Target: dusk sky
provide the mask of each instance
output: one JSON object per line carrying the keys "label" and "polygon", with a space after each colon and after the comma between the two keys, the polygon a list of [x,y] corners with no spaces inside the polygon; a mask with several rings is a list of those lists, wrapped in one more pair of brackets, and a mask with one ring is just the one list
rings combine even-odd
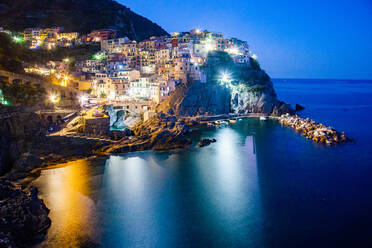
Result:
{"label": "dusk sky", "polygon": [[195,28],[205,29],[224,33],[227,37],[236,37],[248,41],[253,53],[257,54],[261,66],[268,72],[271,77],[294,78],[326,78],[349,79],[372,79],[372,0],[313,0],[309,1],[287,0],[278,1],[274,0],[207,0],[201,1],[169,0],[117,0],[122,4],[162,26],[168,32],[185,31]]}

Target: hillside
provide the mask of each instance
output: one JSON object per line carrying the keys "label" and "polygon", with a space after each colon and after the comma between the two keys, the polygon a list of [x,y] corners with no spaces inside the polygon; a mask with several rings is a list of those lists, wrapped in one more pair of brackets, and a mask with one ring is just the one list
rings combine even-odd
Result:
{"label": "hillside", "polygon": [[66,32],[71,32],[88,33],[95,29],[109,28],[118,30],[120,36],[127,36],[131,39],[138,40],[142,40],[154,36],[166,35],[168,33],[158,25],[143,17],[133,12],[128,8],[112,0],[2,0],[0,3],[0,26],[10,30],[21,31],[29,27],[40,27],[63,26]]}
{"label": "hillside", "polygon": [[[216,115],[232,113],[243,115],[250,113],[256,113],[271,114],[277,116],[286,113],[294,113],[293,109],[288,105],[278,100],[270,78],[261,68],[256,60],[251,59],[249,66],[243,66],[234,64],[231,57],[227,53],[216,51],[208,54],[207,62],[202,68],[206,73],[208,79],[206,83],[201,83],[197,81],[190,81],[186,84],[181,84],[177,86],[175,91],[164,101],[157,106],[157,111],[160,112],[185,116],[206,115]],[[230,82],[221,83],[221,72],[228,72],[231,78]]]}

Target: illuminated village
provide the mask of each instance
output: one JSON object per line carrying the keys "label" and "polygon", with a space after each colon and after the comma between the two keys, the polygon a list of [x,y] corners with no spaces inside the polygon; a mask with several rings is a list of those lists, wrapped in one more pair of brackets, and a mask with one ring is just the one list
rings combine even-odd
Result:
{"label": "illuminated village", "polygon": [[[205,62],[207,53],[213,50],[226,51],[233,56],[235,63],[248,64],[251,56],[247,42],[232,38],[224,38],[223,34],[194,29],[188,32],[174,33],[170,36],[155,37],[139,42],[126,38],[116,38],[117,32],[113,30],[95,30],[88,34],[79,37],[78,33],[63,33],[61,27],[41,29],[37,28],[29,28],[24,31],[23,36],[13,36],[16,41],[22,39],[31,41],[30,49],[52,49],[57,46],[66,46],[70,47],[79,44],[100,43],[101,51],[92,56],[91,60],[74,61],[74,67],[69,66],[73,58],[66,58],[62,61],[52,61],[44,65],[25,66],[25,72],[41,75],[52,78],[53,83],[72,88],[90,94],[89,99],[102,100],[117,104],[130,101],[150,101],[154,103],[158,103],[165,99],[175,88],[176,84],[185,83],[188,77],[202,82],[206,82],[206,77],[200,69]],[[52,96],[52,101],[57,97]]]}
{"label": "illuminated village", "polygon": [[[360,230],[360,219],[372,204],[354,199],[372,199],[362,190],[371,181],[364,161],[371,161],[369,130],[359,126],[360,133],[354,131],[355,122],[367,123],[365,108],[372,106],[366,99],[372,99],[371,82],[341,80],[293,78],[270,78],[281,70],[291,76],[302,70],[310,71],[327,65],[318,51],[325,52],[327,47],[312,48],[317,37],[323,43],[329,37],[313,32],[299,20],[301,33],[282,20],[295,17],[292,4],[287,16],[281,2],[279,12],[276,5],[270,14],[278,18],[270,24],[269,4],[239,2],[235,4],[212,1],[195,5],[194,12],[179,8],[184,2],[176,2],[177,9],[168,9],[169,2],[149,4],[132,2],[131,7],[160,13],[156,19],[175,31],[185,26],[196,28],[188,31],[169,33],[158,24],[136,13],[116,0],[3,0],[0,4],[0,247],[272,247],[319,247],[336,245],[326,241],[331,229],[337,239]],[[223,30],[225,34],[202,29],[196,21],[207,27]],[[251,46],[268,66],[265,72]],[[276,23],[289,25],[284,29],[269,30]],[[305,47],[305,38],[314,33],[311,46]],[[355,222],[357,228],[345,229],[345,233],[334,232],[340,230]],[[345,218],[349,212],[348,206],[356,209],[355,215]],[[224,3],[232,15],[224,19]],[[355,178],[348,178],[360,163],[360,167]],[[348,135],[332,127],[333,123],[346,131]],[[225,36],[237,34],[247,41]],[[313,11],[306,22],[310,23],[317,11]],[[320,18],[324,31],[329,23]],[[308,8],[300,7],[298,12],[303,15]],[[313,238],[320,240],[314,245],[309,245]],[[164,13],[156,9],[156,5],[164,7]],[[237,21],[246,17],[246,23]],[[348,247],[365,247],[353,244]],[[359,183],[361,188],[352,188]],[[232,12],[233,7],[240,11]]]}

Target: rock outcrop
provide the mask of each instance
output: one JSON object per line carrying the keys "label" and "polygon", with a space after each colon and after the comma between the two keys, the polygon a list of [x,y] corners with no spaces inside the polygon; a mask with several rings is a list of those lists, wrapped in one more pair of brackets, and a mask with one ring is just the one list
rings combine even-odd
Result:
{"label": "rock outcrop", "polygon": [[31,149],[35,142],[43,142],[46,132],[46,128],[42,120],[36,113],[21,107],[12,107],[0,106],[0,175],[7,173],[21,156],[22,154]]}
{"label": "rock outcrop", "polygon": [[152,117],[146,121],[138,124],[132,130],[135,136],[130,138],[124,138],[117,143],[102,148],[97,150],[96,153],[100,154],[121,153],[143,150],[165,150],[169,149],[182,148],[190,144],[192,142],[186,138],[184,134],[188,133],[188,128],[182,120],[180,121],[174,116],[159,114]]}
{"label": "rock outcrop", "polygon": [[343,143],[351,140],[346,137],[344,133],[336,131],[334,128],[325,126],[325,125],[316,122],[308,118],[305,119],[295,115],[292,116],[288,114],[286,114],[279,117],[279,121],[282,125],[291,127],[292,128],[299,132],[303,135],[317,143],[331,145],[339,143]]}
{"label": "rock outcrop", "polygon": [[211,115],[228,114],[230,111],[230,104],[231,94],[229,89],[220,85],[212,85],[199,82],[201,81],[196,81],[191,83],[188,85],[179,85],[176,90],[165,102],[161,103],[157,110],[159,112],[170,114],[174,114],[182,116]]}
{"label": "rock outcrop", "polygon": [[17,188],[11,183],[0,178],[0,247],[28,247],[43,236],[51,224],[51,220],[48,216],[49,210],[41,199],[38,198],[38,193],[37,189],[33,187],[27,192]]}
{"label": "rock outcrop", "polygon": [[215,143],[216,141],[216,139],[212,139],[204,138],[202,139],[201,139],[198,145],[198,147],[202,147],[210,145],[211,143]]}
{"label": "rock outcrop", "polygon": [[[90,139],[77,137],[63,136],[46,136],[46,125],[39,115],[24,107],[18,107],[0,106],[0,176],[5,175],[9,179],[15,180],[29,175],[34,169],[43,167],[53,163],[64,162],[70,160],[92,156],[92,151],[112,143],[114,141],[98,139]],[[88,125],[90,128],[92,125]]]}
{"label": "rock outcrop", "polygon": [[[260,113],[277,116],[287,113],[293,114],[294,112],[291,106],[278,100],[270,77],[261,69],[256,61],[252,59],[252,64],[236,64],[232,62],[232,58],[226,53],[222,52],[213,52],[208,54],[207,63],[200,69],[207,75],[207,81],[203,83],[189,79],[187,83],[178,85],[175,90],[166,101],[162,102],[157,108],[157,112],[160,112],[184,116],[207,115],[219,115],[231,113],[243,115],[251,113]],[[229,71],[230,79],[225,81],[221,79],[220,73],[224,71]]]}

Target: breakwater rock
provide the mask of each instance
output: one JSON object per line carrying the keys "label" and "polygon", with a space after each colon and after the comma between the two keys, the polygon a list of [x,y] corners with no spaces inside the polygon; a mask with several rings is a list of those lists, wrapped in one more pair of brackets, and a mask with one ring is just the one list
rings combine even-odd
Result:
{"label": "breakwater rock", "polygon": [[132,129],[135,136],[131,137],[126,137],[114,144],[106,146],[96,151],[97,155],[98,154],[124,153],[128,152],[153,149],[154,150],[165,150],[185,147],[192,142],[185,137],[185,134],[190,130],[183,120],[178,120],[176,116],[162,114],[158,114],[145,121],[138,124]]}
{"label": "breakwater rock", "polygon": [[349,141],[350,139],[346,137],[344,133],[336,131],[334,128],[325,126],[325,125],[316,122],[308,118],[302,118],[296,115],[285,114],[279,117],[279,121],[282,125],[290,127],[301,133],[309,139],[311,139],[317,143],[326,144],[330,145]]}
{"label": "breakwater rock", "polygon": [[202,139],[201,139],[198,145],[200,147],[202,147],[210,145],[211,143],[215,143],[216,141],[216,139],[212,139],[204,138]]}
{"label": "breakwater rock", "polygon": [[38,198],[38,193],[37,189],[33,187],[27,192],[16,187],[8,181],[1,179],[0,180],[0,247],[28,247],[30,246],[43,236],[51,224],[51,220],[48,216],[49,210],[41,199]]}

